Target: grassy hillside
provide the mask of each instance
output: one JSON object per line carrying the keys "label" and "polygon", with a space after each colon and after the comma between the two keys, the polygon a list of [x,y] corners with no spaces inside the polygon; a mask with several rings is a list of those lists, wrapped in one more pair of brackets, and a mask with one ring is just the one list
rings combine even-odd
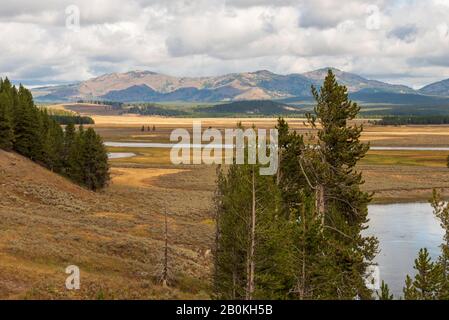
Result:
{"label": "grassy hillside", "polygon": [[[163,248],[163,204],[166,199],[175,205],[177,201],[163,186],[154,187],[145,181],[150,180],[154,183],[173,171],[161,169],[123,169],[114,168],[112,185],[103,192],[97,194],[86,190],[18,155],[0,150],[0,299],[21,298],[57,299],[62,298],[105,299],[116,298],[130,299],[155,298],[208,298],[207,282],[209,259],[203,254],[209,246],[209,233],[213,233],[211,225],[200,222],[206,219],[205,213],[190,210],[184,215],[181,210],[169,213],[177,218],[169,217],[169,230],[176,233],[176,237],[170,235],[170,267],[173,280],[169,288],[160,287],[159,278]],[[65,267],[75,264],[81,269],[81,288],[78,292],[65,290]],[[205,194],[197,191],[197,197]]]}

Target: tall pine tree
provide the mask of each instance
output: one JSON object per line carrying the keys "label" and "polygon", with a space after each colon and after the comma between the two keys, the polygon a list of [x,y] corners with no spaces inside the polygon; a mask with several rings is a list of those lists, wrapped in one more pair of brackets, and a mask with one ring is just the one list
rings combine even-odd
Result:
{"label": "tall pine tree", "polygon": [[315,196],[315,211],[321,221],[322,234],[326,244],[323,248],[326,259],[321,260],[320,272],[316,277],[322,279],[323,283],[319,291],[320,298],[333,298],[350,299],[356,297],[370,299],[373,293],[366,286],[367,267],[371,264],[377,251],[377,240],[372,237],[364,237],[360,234],[366,227],[368,221],[367,216],[367,206],[372,197],[361,189],[363,182],[361,173],[356,171],[355,167],[358,161],[365,156],[370,146],[360,142],[360,136],[363,130],[363,126],[358,126],[349,122],[356,117],[361,108],[357,104],[349,100],[346,87],[338,84],[333,73],[330,69],[320,90],[312,88],[312,92],[317,104],[313,114],[308,114],[308,124],[316,132],[315,143],[307,149],[304,157],[300,158],[300,162],[309,185]]}
{"label": "tall pine tree", "polygon": [[101,137],[95,133],[94,129],[88,128],[83,135],[81,150],[82,172],[82,183],[88,188],[95,191],[104,188],[107,184],[109,180],[109,170],[107,153],[103,143]]}
{"label": "tall pine tree", "polygon": [[12,117],[12,98],[10,95],[10,86],[8,78],[4,81],[0,78],[0,149],[11,150],[13,146],[14,139],[14,135]]}

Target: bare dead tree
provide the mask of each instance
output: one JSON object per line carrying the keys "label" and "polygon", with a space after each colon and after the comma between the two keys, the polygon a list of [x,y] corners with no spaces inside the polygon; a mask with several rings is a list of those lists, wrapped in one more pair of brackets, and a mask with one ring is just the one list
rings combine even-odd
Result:
{"label": "bare dead tree", "polygon": [[168,285],[168,226],[167,211],[165,208],[164,221],[165,226],[164,231],[164,259],[163,264],[162,281],[162,285],[165,287],[169,286]]}

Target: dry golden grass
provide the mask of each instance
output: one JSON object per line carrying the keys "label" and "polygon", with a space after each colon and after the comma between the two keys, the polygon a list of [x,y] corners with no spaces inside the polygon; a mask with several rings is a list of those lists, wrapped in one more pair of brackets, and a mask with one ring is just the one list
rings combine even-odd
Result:
{"label": "dry golden grass", "polygon": [[[222,128],[235,127],[237,122],[241,121],[244,126],[251,127],[253,124],[260,128],[273,127],[277,124],[277,118],[180,118],[156,116],[124,115],[119,116],[99,115],[92,115],[96,125],[99,126],[114,126],[118,127],[139,126],[153,124],[159,127],[177,128],[192,127],[193,122],[201,121],[203,128],[207,128],[208,126],[212,126],[215,128]],[[289,123],[295,127],[302,125],[304,119],[299,119],[289,119]]]}
{"label": "dry golden grass", "polygon": [[157,178],[164,175],[173,174],[185,171],[178,169],[168,169],[148,168],[144,169],[140,168],[114,168],[111,170],[112,180],[112,184],[116,184],[121,186],[125,186],[141,188],[148,188],[152,186],[152,182]]}
{"label": "dry golden grass", "polygon": [[[96,194],[85,190],[15,154],[0,151],[0,277],[0,298],[64,298],[87,299],[112,298],[134,299],[155,298],[208,298],[210,257],[202,256],[211,247],[213,226],[201,222],[211,218],[209,204],[214,193],[208,190],[192,191],[182,185],[186,182],[192,183],[204,174],[194,174],[185,181],[181,178],[179,191],[164,187],[164,178],[173,179],[174,173],[183,174],[189,171],[151,169],[119,168],[120,175],[114,176],[110,187],[104,191]],[[163,254],[164,213],[166,209],[169,214],[170,268],[173,275],[172,285],[167,289],[161,288],[158,282]],[[65,268],[73,263],[81,268],[81,290],[74,292],[65,289]]]}
{"label": "dry golden grass", "polygon": [[374,202],[379,203],[410,202],[427,202],[431,198],[433,188],[441,189],[445,198],[449,198],[449,169],[442,167],[408,166],[368,165],[360,165],[359,168],[363,173],[363,177],[366,182],[363,188],[367,191],[375,192],[374,198]]}
{"label": "dry golden grass", "polygon": [[362,136],[362,141],[370,141],[373,146],[419,146],[428,147],[435,146],[433,147],[442,146],[449,147],[449,126],[445,125],[413,126],[375,126],[369,125],[366,126]]}

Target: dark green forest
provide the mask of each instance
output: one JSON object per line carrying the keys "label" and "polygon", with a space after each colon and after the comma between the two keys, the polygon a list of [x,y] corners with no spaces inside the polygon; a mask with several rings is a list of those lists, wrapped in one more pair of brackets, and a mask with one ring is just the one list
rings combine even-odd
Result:
{"label": "dark green forest", "polygon": [[86,116],[70,115],[65,115],[49,114],[49,117],[56,122],[61,125],[75,124],[79,125],[86,124],[95,124],[94,120],[90,117]]}
{"label": "dark green forest", "polygon": [[199,112],[217,114],[242,114],[265,115],[303,115],[305,111],[301,111],[296,108],[283,103],[278,102],[269,100],[249,100],[247,101],[237,101],[224,104],[217,104],[212,107],[208,107],[198,108],[195,111]]}
{"label": "dark green forest", "polygon": [[438,124],[449,124],[449,116],[441,116],[430,115],[426,116],[387,116],[382,118],[381,120],[375,121],[376,124],[381,125],[419,125]]}
{"label": "dark green forest", "polygon": [[109,173],[107,153],[100,136],[91,128],[85,130],[81,125],[77,130],[71,120],[64,130],[53,116],[49,115],[46,109],[40,109],[35,106],[31,92],[21,85],[17,88],[7,79],[0,79],[0,148],[9,151],[14,151],[51,170],[62,175],[83,186],[92,190],[97,190],[103,188],[109,180]]}
{"label": "dark green forest", "polygon": [[144,115],[149,115],[170,116],[181,116],[188,115],[188,113],[180,110],[176,110],[164,108],[152,103],[143,103],[141,104],[134,104],[130,106],[130,107],[126,109],[126,112],[129,113]]}

